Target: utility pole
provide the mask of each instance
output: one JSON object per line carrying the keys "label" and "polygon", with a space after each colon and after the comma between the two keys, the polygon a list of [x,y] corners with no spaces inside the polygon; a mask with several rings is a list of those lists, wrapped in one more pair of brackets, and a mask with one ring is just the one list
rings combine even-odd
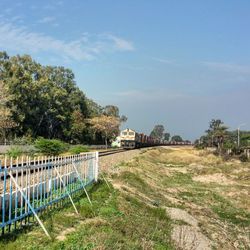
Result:
{"label": "utility pole", "polygon": [[239,149],[240,145],[240,127],[246,125],[245,123],[242,124],[238,125],[238,130],[237,128],[238,132],[238,140],[237,141],[238,143],[237,144]]}

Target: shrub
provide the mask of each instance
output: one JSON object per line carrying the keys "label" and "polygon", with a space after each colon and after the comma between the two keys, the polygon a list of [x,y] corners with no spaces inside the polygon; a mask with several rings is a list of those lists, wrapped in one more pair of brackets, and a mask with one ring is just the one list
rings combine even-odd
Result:
{"label": "shrub", "polygon": [[16,146],[12,146],[7,152],[7,154],[9,157],[13,157],[15,159],[20,156],[21,156],[23,152],[22,152],[21,148]]}
{"label": "shrub", "polygon": [[59,140],[53,139],[48,139],[40,138],[35,141],[35,148],[41,153],[42,153],[46,155],[59,155],[59,154],[64,152],[68,149],[68,145],[65,143]]}
{"label": "shrub", "polygon": [[239,160],[242,162],[247,162],[248,160],[248,158],[246,154],[242,154],[239,156]]}
{"label": "shrub", "polygon": [[13,140],[13,144],[24,145],[30,145],[34,143],[34,138],[33,138],[30,136],[25,136],[21,137],[18,137]]}
{"label": "shrub", "polygon": [[89,148],[86,146],[81,145],[78,145],[71,147],[70,152],[72,154],[80,154],[82,152],[89,152]]}

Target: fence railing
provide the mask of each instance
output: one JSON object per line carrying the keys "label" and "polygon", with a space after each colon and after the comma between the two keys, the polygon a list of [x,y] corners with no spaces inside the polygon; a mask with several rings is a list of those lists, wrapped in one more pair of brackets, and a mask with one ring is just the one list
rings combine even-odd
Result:
{"label": "fence railing", "polygon": [[18,226],[29,221],[30,216],[35,215],[37,219],[38,213],[66,198],[69,198],[74,206],[71,196],[78,191],[83,190],[87,193],[85,187],[98,179],[98,152],[97,152],[71,156],[61,157],[56,157],[24,158],[15,160],[6,158],[0,164],[0,228],[3,234],[6,230],[10,232]]}

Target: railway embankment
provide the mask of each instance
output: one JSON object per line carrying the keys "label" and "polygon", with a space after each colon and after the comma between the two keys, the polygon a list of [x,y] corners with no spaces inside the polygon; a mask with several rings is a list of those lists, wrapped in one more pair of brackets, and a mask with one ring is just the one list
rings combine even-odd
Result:
{"label": "railway embankment", "polygon": [[210,152],[201,150],[196,150],[191,147],[179,148],[161,147],[147,149],[133,150],[107,156],[100,158],[101,179],[98,183],[88,189],[92,203],[92,207],[88,202],[84,194],[74,197],[79,214],[75,214],[73,208],[69,205],[44,215],[42,218],[53,239],[47,239],[39,227],[27,228],[27,233],[21,232],[1,240],[0,249],[31,249],[35,247],[39,249],[248,249],[249,244],[250,206],[249,200],[250,190],[250,164],[236,161],[224,161]]}

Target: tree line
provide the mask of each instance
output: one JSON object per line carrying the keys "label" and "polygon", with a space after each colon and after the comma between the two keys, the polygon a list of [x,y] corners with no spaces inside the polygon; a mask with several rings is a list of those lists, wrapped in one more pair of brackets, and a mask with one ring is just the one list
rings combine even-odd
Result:
{"label": "tree line", "polygon": [[[5,52],[0,52],[0,140],[6,139],[10,140],[14,138],[33,138],[42,137],[51,139],[55,138],[72,143],[98,143],[102,142],[103,138],[108,139],[118,134],[120,123],[126,120],[126,116],[120,116],[118,107],[111,105],[103,107],[87,97],[81,89],[76,85],[75,76],[71,69],[59,66],[44,66],[34,60],[28,55],[22,55],[10,56]],[[102,126],[96,126],[102,120]]]}
{"label": "tree line", "polygon": [[188,142],[188,140],[183,140],[183,138],[179,135],[174,135],[171,137],[170,133],[165,131],[165,129],[163,125],[159,124],[157,126],[156,124],[150,134],[151,137],[159,140],[163,140],[168,142],[172,141],[170,142]]}
{"label": "tree line", "polygon": [[203,135],[198,139],[195,142],[196,147],[201,148],[206,148],[211,147],[216,148],[217,153],[222,155],[228,152],[232,155],[241,155],[245,149],[250,147],[250,131],[231,130],[230,132],[228,125],[227,127],[222,120],[218,119],[213,119],[209,122],[209,126],[204,135]]}

